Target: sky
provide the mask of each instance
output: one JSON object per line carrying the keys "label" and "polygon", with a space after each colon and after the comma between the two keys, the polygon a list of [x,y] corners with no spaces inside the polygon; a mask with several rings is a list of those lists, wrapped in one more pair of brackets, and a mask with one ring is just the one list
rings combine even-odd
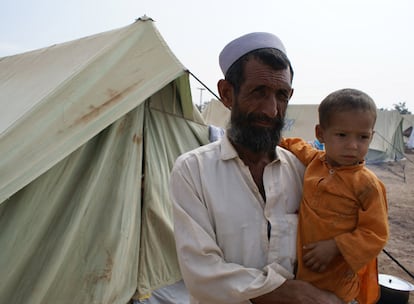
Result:
{"label": "sky", "polygon": [[[239,0],[211,0],[207,1],[191,0],[64,0],[0,0],[0,57],[16,54],[76,39],[129,25],[145,14],[153,19],[158,30],[178,59],[212,91],[217,95],[217,81],[223,77],[218,65],[218,54],[229,41],[249,32],[262,31],[274,33],[283,41],[295,72],[293,83],[294,94],[290,102],[297,104],[316,104],[334,90],[350,87],[364,91],[372,97],[379,108],[391,109],[396,104],[405,102],[407,109],[414,113],[414,89],[412,84],[414,67],[414,0],[258,0],[253,1]],[[215,97],[206,90],[200,90],[203,86],[191,78],[192,95],[195,103],[203,103]]]}

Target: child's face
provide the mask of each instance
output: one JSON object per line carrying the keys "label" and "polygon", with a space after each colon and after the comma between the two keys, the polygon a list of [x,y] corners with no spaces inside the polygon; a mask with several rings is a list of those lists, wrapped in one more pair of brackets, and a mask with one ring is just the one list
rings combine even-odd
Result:
{"label": "child's face", "polygon": [[347,112],[336,113],[332,115],[327,128],[322,128],[319,124],[316,128],[316,134],[319,141],[325,144],[326,157],[329,164],[333,166],[348,166],[355,165],[364,160],[369,148],[369,145],[373,137],[374,117],[370,112],[358,110],[345,111]]}

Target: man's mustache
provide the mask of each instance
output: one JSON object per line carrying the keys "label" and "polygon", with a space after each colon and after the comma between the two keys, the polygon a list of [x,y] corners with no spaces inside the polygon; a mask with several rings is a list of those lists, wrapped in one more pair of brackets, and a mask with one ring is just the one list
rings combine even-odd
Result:
{"label": "man's mustache", "polygon": [[262,122],[276,126],[283,126],[284,120],[278,117],[274,118],[269,118],[268,116],[259,114],[252,114],[254,113],[246,115],[246,121],[249,122]]}

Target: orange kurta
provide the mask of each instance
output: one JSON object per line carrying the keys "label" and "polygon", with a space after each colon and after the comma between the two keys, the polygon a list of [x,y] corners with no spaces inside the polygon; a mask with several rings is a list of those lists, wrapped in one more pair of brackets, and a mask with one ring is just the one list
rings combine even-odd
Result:
{"label": "orange kurta", "polygon": [[[281,146],[290,150],[307,166],[304,178],[303,196],[299,212],[298,241],[298,266],[297,279],[308,281],[318,288],[331,291],[346,302],[358,298],[361,304],[368,304],[375,303],[379,295],[379,291],[377,267],[377,256],[385,245],[388,238],[387,202],[385,188],[382,182],[362,163],[354,166],[330,167],[325,160],[325,152],[315,149],[304,141],[297,138],[282,139]],[[334,259],[323,273],[314,272],[303,265],[303,245],[334,238],[341,254]]]}

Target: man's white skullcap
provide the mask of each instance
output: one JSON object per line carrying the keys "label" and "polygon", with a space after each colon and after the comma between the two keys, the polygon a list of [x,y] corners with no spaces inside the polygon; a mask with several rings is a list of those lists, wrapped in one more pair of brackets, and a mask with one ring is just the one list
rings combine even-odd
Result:
{"label": "man's white skullcap", "polygon": [[266,48],[274,48],[279,50],[286,54],[286,51],[284,46],[280,39],[275,35],[270,33],[264,32],[254,32],[242,36],[234,40],[227,44],[221,52],[219,56],[219,64],[224,75],[226,75],[227,71],[234,62],[247,53],[257,49]]}

